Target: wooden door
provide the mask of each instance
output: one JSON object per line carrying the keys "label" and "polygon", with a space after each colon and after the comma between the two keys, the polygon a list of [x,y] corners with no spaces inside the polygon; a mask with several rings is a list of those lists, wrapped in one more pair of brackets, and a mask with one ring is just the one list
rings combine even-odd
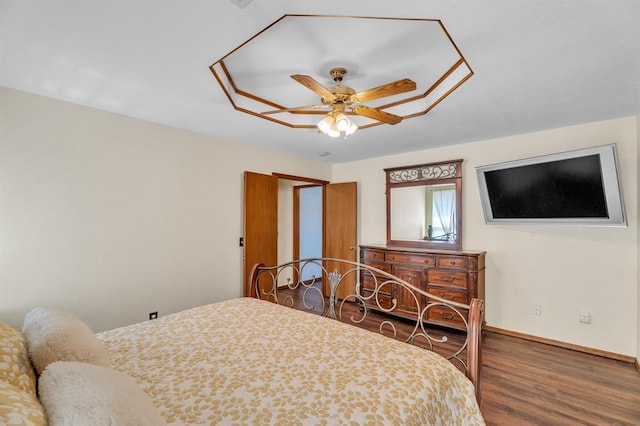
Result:
{"label": "wooden door", "polygon": [[244,171],[244,223],[243,280],[244,296],[255,297],[255,288],[250,285],[248,277],[254,264],[259,262],[269,266],[277,265],[278,177]]}
{"label": "wooden door", "polygon": [[[323,257],[329,257],[356,261],[356,240],[357,192],[356,182],[345,183],[327,184],[324,188],[324,241]],[[338,290],[337,296],[342,299],[355,292],[356,275],[351,274]],[[349,265],[328,263],[324,266],[329,271],[337,270],[341,274],[349,269]],[[329,294],[328,283],[324,283],[325,294]]]}

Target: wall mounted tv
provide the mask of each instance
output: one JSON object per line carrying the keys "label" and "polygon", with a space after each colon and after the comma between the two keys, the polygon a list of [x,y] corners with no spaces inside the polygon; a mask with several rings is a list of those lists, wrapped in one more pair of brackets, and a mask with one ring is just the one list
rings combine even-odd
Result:
{"label": "wall mounted tv", "polygon": [[622,194],[618,174],[615,144],[600,146],[483,166],[476,167],[480,194],[486,224],[550,224],[612,226],[625,226],[626,222]]}

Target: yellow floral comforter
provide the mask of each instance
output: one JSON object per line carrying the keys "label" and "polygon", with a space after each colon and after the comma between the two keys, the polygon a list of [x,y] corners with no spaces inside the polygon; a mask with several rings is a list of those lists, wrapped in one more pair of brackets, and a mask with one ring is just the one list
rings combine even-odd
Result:
{"label": "yellow floral comforter", "polygon": [[169,423],[194,425],[225,424],[251,425],[278,424],[292,425],[349,424],[483,425],[484,421],[475,400],[473,386],[461,372],[439,355],[356,327],[252,298],[240,298],[192,309],[157,319],[97,334],[109,352],[113,366],[133,377],[151,397]]}

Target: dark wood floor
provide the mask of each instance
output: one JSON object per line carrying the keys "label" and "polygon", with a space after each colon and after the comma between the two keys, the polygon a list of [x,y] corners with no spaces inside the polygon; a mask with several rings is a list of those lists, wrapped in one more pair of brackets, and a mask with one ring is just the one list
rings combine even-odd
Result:
{"label": "dark wood floor", "polygon": [[488,425],[640,425],[640,375],[633,364],[587,354],[486,331],[483,336],[483,384],[481,409]]}
{"label": "dark wood floor", "polygon": [[[525,426],[530,425],[640,425],[640,375],[634,364],[614,360],[493,332],[485,331],[483,335],[483,376],[481,409],[487,425]],[[376,330],[378,325],[373,318],[363,323],[365,328]],[[441,352],[448,349],[435,347],[435,352]],[[450,342],[457,340],[454,334]]]}

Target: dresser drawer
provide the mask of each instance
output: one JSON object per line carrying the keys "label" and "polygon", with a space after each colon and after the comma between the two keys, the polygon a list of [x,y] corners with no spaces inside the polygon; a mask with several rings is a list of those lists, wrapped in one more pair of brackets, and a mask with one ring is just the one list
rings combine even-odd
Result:
{"label": "dresser drawer", "polygon": [[[391,273],[391,265],[384,263],[372,261],[365,261],[367,262],[362,262],[366,265],[383,271],[389,273]],[[368,275],[370,276],[371,274],[367,272],[360,272],[364,275]]]}
{"label": "dresser drawer", "polygon": [[435,266],[435,260],[434,256],[417,254],[410,253],[396,252],[387,252],[386,260],[390,262],[405,263],[416,264],[414,265]]}
{"label": "dresser drawer", "polygon": [[394,305],[392,296],[380,293],[376,297],[371,291],[367,290],[362,290],[361,295],[365,298],[369,298],[364,302],[368,308],[377,311],[384,310],[389,311]]}
{"label": "dresser drawer", "polygon": [[[379,287],[381,283],[387,281],[387,278],[377,274],[373,274],[374,271],[366,270],[360,270],[360,276],[362,287],[367,289],[374,290],[376,285],[376,283]],[[366,262],[365,264],[374,268],[376,268],[388,273],[391,273],[391,266],[387,264],[378,262]],[[391,286],[386,286],[383,288],[383,292],[391,295]]]}
{"label": "dresser drawer", "polygon": [[394,295],[393,294],[393,286],[387,285],[380,287],[378,292],[375,291],[376,285],[380,286],[385,281],[377,280],[373,277],[369,275],[362,277],[360,291],[361,296],[368,299],[365,302],[370,308],[375,309],[380,309],[380,308],[388,310],[393,306]]}
{"label": "dresser drawer", "polygon": [[[384,295],[389,297],[393,297],[393,286],[389,285],[382,285],[386,280],[381,279],[366,275],[361,278],[361,288],[363,291],[363,295],[368,296],[376,290],[376,284],[379,288],[378,295]],[[364,294],[365,290],[368,293]]]}
{"label": "dresser drawer", "polygon": [[427,309],[427,321],[432,323],[450,326],[457,328],[463,329],[465,328],[465,324],[464,320],[467,319],[468,312],[464,311],[459,311],[464,317],[464,319],[454,311],[449,308],[447,308],[440,306],[433,306]]}
{"label": "dresser drawer", "polygon": [[460,303],[467,304],[468,302],[467,291],[457,291],[448,289],[440,288],[436,288],[430,287],[428,289],[428,293],[432,294],[446,300]]}
{"label": "dresser drawer", "polygon": [[440,256],[437,260],[437,267],[452,268],[467,269],[469,265],[468,259],[467,257],[453,256]]}
{"label": "dresser drawer", "polygon": [[461,287],[462,288],[467,289],[467,273],[442,269],[429,269],[427,273],[427,283],[428,285],[432,284],[436,285],[449,286]]}
{"label": "dresser drawer", "polygon": [[[364,249],[361,253],[361,258],[366,261],[371,260],[375,260],[384,261],[384,251],[380,250]],[[363,262],[366,263],[368,262]]]}

